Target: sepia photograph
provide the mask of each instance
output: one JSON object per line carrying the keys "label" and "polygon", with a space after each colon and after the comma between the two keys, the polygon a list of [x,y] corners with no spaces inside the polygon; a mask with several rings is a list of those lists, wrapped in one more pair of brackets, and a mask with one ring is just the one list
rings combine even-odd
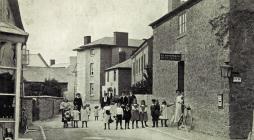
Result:
{"label": "sepia photograph", "polygon": [[0,140],[254,140],[254,0],[0,0]]}

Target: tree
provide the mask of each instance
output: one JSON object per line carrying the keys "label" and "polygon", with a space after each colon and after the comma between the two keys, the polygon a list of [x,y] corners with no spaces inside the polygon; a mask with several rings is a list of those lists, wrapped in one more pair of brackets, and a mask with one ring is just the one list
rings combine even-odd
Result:
{"label": "tree", "polygon": [[54,96],[58,97],[62,97],[62,89],[61,85],[57,80],[54,79],[50,80],[45,80],[44,84],[43,93],[42,91],[43,95]]}
{"label": "tree", "polygon": [[152,84],[153,79],[152,74],[152,68],[147,66],[146,65],[145,72],[143,75],[144,79],[142,81],[138,82],[135,84],[131,86],[131,89],[134,94],[152,94],[152,86],[153,82]]}

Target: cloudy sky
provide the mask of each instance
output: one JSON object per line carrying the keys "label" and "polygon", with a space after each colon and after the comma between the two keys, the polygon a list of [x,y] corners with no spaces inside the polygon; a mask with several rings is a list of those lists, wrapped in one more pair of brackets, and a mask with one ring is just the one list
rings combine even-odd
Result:
{"label": "cloudy sky", "polygon": [[113,31],[118,31],[129,32],[129,37],[132,38],[141,39],[146,38],[152,35],[152,29],[147,25],[163,15],[167,12],[167,0],[19,0],[20,8],[23,22],[26,31],[30,34],[27,46],[31,51],[31,53],[41,53],[48,63],[50,59],[56,59],[56,63],[61,63],[68,62],[68,57],[77,54],[71,50],[83,44],[83,36],[88,35],[92,35],[92,41],[107,36],[113,36]]}

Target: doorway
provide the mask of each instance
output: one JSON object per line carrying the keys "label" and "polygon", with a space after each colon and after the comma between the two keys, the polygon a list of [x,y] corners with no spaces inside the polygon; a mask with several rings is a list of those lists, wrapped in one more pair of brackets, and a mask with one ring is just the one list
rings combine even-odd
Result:
{"label": "doorway", "polygon": [[184,92],[184,65],[185,65],[184,61],[179,61],[178,64],[178,89],[183,92]]}

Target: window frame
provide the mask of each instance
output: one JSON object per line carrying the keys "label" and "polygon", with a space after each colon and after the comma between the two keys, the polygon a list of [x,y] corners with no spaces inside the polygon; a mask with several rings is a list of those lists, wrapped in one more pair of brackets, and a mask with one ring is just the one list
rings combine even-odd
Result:
{"label": "window frame", "polygon": [[90,63],[90,76],[94,76],[94,63]]}
{"label": "window frame", "polygon": [[94,94],[94,83],[90,83],[90,89],[89,93],[90,91],[90,96],[93,96]]}
{"label": "window frame", "polygon": [[186,12],[181,12],[183,13],[179,14],[178,19],[178,34],[181,35],[186,33],[187,31],[187,12],[185,11]]}
{"label": "window frame", "polygon": [[90,50],[90,56],[94,56],[95,54],[95,50],[96,49],[92,48]]}
{"label": "window frame", "polygon": [[114,70],[113,80],[116,81],[116,70]]}

